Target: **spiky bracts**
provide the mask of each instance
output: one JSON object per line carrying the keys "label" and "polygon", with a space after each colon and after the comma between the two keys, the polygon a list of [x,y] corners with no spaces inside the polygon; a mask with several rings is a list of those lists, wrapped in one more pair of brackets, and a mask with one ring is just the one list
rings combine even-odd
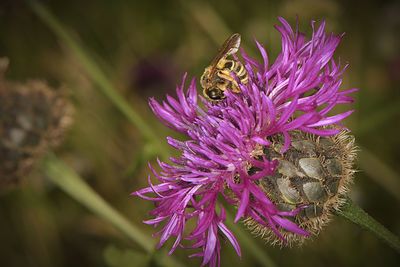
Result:
{"label": "spiky bracts", "polygon": [[[338,210],[345,201],[345,197],[353,178],[354,171],[353,167],[356,156],[356,148],[354,144],[354,138],[345,130],[335,136],[322,137],[297,131],[291,133],[292,140],[290,148],[283,154],[279,151],[282,146],[282,138],[278,135],[271,137],[271,146],[262,151],[268,158],[278,160],[279,164],[277,170],[274,175],[265,177],[260,181],[259,185],[272,201],[282,210],[292,210],[300,207],[304,208],[292,220],[302,228],[313,235],[317,235],[324,225],[328,224],[334,210]],[[307,238],[281,229],[280,231],[284,239],[279,238],[268,228],[260,225],[251,218],[246,218],[245,223],[252,232],[273,243],[284,245],[302,244]]]}

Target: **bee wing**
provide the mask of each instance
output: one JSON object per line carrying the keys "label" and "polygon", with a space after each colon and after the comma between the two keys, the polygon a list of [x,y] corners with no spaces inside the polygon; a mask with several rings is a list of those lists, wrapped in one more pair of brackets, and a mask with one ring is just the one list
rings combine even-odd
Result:
{"label": "bee wing", "polygon": [[241,37],[240,34],[236,33],[234,34],[232,34],[224,43],[221,48],[221,50],[223,50],[226,56],[228,56],[236,53],[238,50],[240,46],[241,41]]}
{"label": "bee wing", "polygon": [[217,64],[219,63],[221,59],[225,58],[230,55],[235,54],[238,50],[240,46],[241,38],[240,34],[236,33],[235,33],[228,38],[221,47],[216,56],[213,60],[211,64],[210,76],[212,76],[216,69]]}

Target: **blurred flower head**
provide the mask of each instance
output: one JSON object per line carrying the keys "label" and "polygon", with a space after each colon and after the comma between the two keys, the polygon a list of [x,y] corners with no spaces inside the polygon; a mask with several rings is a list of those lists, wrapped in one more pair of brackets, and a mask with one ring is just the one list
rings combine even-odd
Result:
{"label": "blurred flower head", "polygon": [[[259,62],[241,51],[243,62],[250,79],[244,86],[237,78],[241,92],[237,94],[227,90],[223,101],[212,103],[197,95],[196,80],[192,79],[185,93],[186,74],[177,90],[177,99],[170,96],[162,104],[151,98],[150,105],[157,117],[171,128],[187,136],[188,140],[182,141],[167,137],[168,143],[182,154],[177,158],[170,158],[171,163],[159,161],[160,172],[149,166],[159,183],[153,185],[149,176],[150,186],[132,193],[155,203],[156,207],[150,213],[154,218],[144,222],[156,226],[161,225],[159,248],[170,238],[175,237],[170,254],[185,240],[191,241],[187,248],[200,249],[193,256],[203,257],[202,265],[219,266],[220,259],[221,235],[230,241],[239,256],[241,255],[240,247],[235,237],[225,224],[226,216],[225,206],[233,205],[237,208],[234,222],[244,219],[250,228],[263,235],[271,233],[283,244],[288,242],[293,236],[306,237],[315,232],[311,226],[316,224],[311,218],[301,215],[314,210],[337,208],[339,204],[323,204],[333,201],[333,197],[344,193],[352,173],[350,169],[353,157],[345,157],[346,152],[353,153],[352,142],[345,133],[338,135],[342,130],[339,123],[354,111],[348,111],[334,115],[327,115],[336,105],[352,103],[352,98],[347,95],[357,89],[339,90],[345,68],[333,60],[333,54],[342,37],[325,33],[325,22],[316,28],[313,21],[311,40],[297,30],[293,30],[285,20],[280,18],[280,25],[276,26],[282,37],[282,50],[273,64],[269,63],[267,52],[261,44],[256,42],[263,60]],[[194,221],[196,226],[188,233],[184,232],[188,221]],[[321,158],[330,156],[333,163],[321,162]],[[338,186],[330,191],[327,184],[338,182]],[[308,143],[315,144],[313,148],[307,148]],[[337,157],[335,153],[336,149],[340,149]],[[333,167],[334,174],[328,174]]]}
{"label": "blurred flower head", "polygon": [[43,156],[48,149],[56,146],[62,141],[66,127],[71,123],[71,107],[64,97],[58,92],[49,87],[46,83],[36,80],[32,80],[25,83],[18,83],[5,80],[3,76],[8,64],[8,60],[4,58],[0,60],[0,173],[0,187],[16,183],[22,178],[27,175],[32,171],[35,162]]}
{"label": "blurred flower head", "polygon": [[170,93],[173,89],[171,89],[175,83],[174,80],[176,76],[177,78],[177,73],[175,64],[171,58],[167,56],[157,55],[153,55],[146,58],[139,59],[138,61],[132,69],[130,73],[130,86],[133,90],[137,90],[136,92],[138,96],[148,99],[148,97],[153,96],[160,96],[166,93]]}

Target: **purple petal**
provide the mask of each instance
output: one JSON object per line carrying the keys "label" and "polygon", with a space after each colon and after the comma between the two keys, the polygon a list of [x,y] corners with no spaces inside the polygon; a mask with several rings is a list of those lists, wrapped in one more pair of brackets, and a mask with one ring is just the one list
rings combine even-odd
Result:
{"label": "purple petal", "polygon": [[223,223],[219,223],[218,226],[218,227],[222,232],[228,239],[234,248],[237,254],[241,257],[241,251],[240,246],[237,240],[233,234]]}
{"label": "purple petal", "polygon": [[211,259],[215,252],[214,249],[216,248],[217,238],[216,233],[214,227],[210,227],[208,231],[208,235],[204,252],[204,256],[203,260],[202,265],[203,266],[208,263]]}
{"label": "purple petal", "polygon": [[296,233],[300,235],[309,236],[309,232],[306,231],[300,228],[298,225],[291,221],[278,216],[272,216],[273,221],[275,222],[281,227],[291,232]]}
{"label": "purple petal", "polygon": [[242,197],[240,203],[238,211],[234,220],[235,223],[237,223],[241,217],[245,216],[244,215],[249,202],[249,192],[247,188],[245,188],[242,193]]}

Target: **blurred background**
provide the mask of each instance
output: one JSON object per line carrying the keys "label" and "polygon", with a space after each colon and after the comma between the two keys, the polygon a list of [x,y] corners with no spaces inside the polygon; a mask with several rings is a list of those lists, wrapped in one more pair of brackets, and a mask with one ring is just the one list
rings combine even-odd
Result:
{"label": "blurred background", "polygon": [[[67,30],[117,90],[151,128],[162,142],[167,135],[177,135],[159,123],[148,108],[147,100],[151,95],[160,100],[167,94],[174,94],[175,86],[186,71],[190,77],[199,77],[223,41],[233,32],[241,32],[243,45],[250,55],[259,58],[254,42],[254,38],[264,44],[273,59],[280,50],[280,36],[272,26],[278,23],[277,16],[284,16],[293,26],[298,16],[301,31],[310,34],[310,21],[326,19],[328,32],[346,33],[335,56],[343,62],[350,62],[350,66],[344,76],[343,88],[357,87],[361,89],[356,95],[355,112],[345,123],[353,132],[360,147],[358,166],[351,197],[376,219],[396,234],[400,235],[400,141],[399,137],[400,114],[400,2],[395,0],[357,1],[309,0],[285,1],[235,1],[226,0],[203,3],[199,1],[124,1],[120,0],[76,1],[41,1]],[[99,83],[79,54],[34,13],[25,0],[0,0],[0,57],[9,57],[10,63],[7,78],[16,81],[24,81],[34,78],[46,80],[51,86],[64,88],[75,108],[74,124],[68,132],[65,142],[54,152],[88,182],[92,188],[150,237],[154,229],[141,223],[151,208],[151,203],[129,196],[131,192],[147,185],[148,161],[154,162],[156,150],[98,88]],[[24,177],[19,186],[0,193],[0,265],[9,267],[92,266],[126,267],[131,266],[157,266],[154,262],[146,263],[146,257],[142,249],[109,224],[95,215],[49,182],[38,167],[29,177]],[[280,249],[256,238],[258,244],[277,266],[400,266],[400,256],[374,236],[341,218],[335,218],[317,238],[300,248]],[[228,243],[222,250],[222,266],[261,266],[245,247],[241,262]],[[200,266],[199,259],[188,259],[189,251],[179,250],[173,255],[187,266]]]}

